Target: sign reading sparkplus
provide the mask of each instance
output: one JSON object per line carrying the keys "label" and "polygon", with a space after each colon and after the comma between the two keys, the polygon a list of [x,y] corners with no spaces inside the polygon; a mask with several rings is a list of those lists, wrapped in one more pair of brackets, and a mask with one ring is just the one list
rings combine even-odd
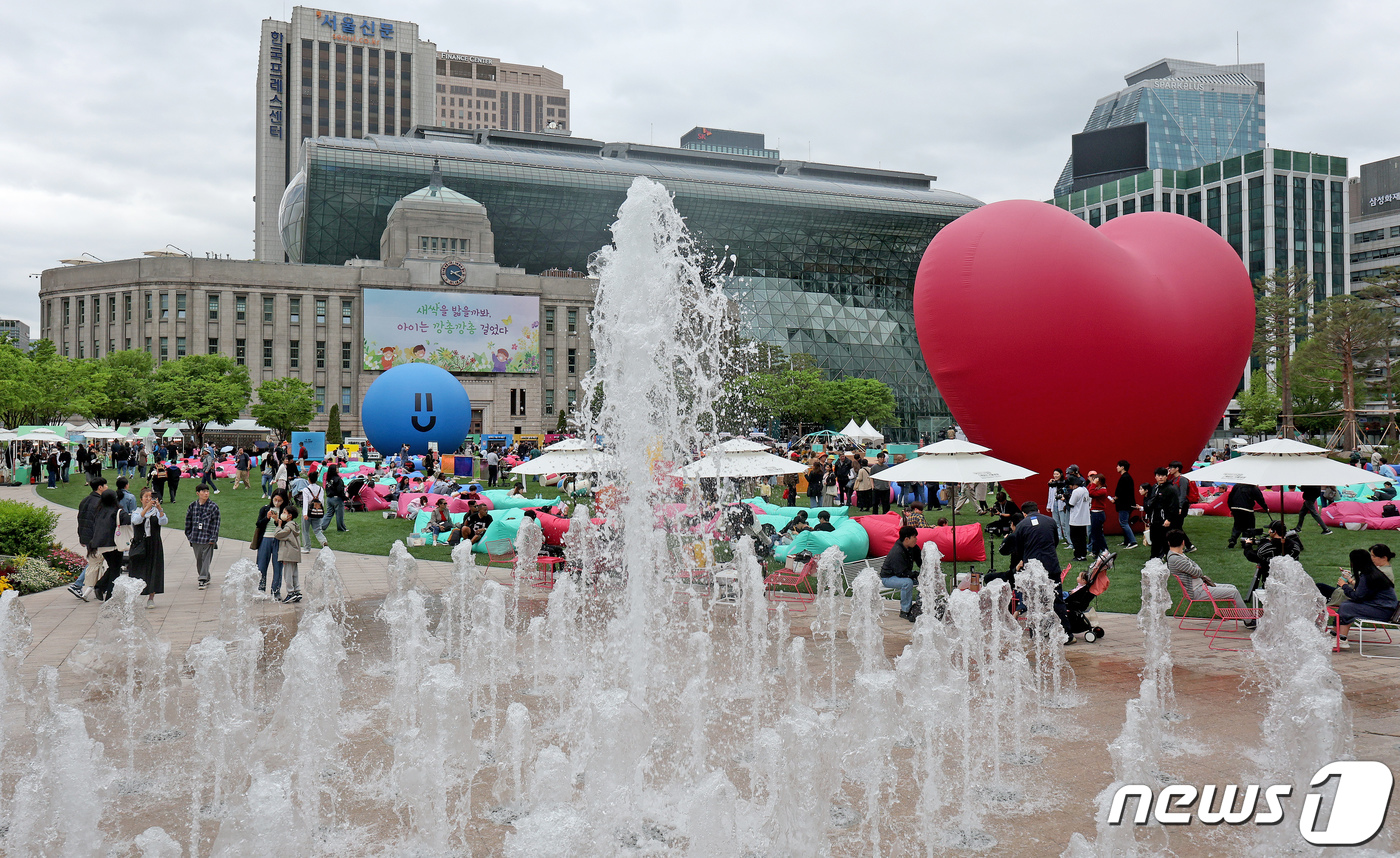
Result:
{"label": "sign reading sparkplus", "polygon": [[395,29],[394,22],[364,18],[357,19],[353,16],[345,14],[326,12],[318,10],[316,14],[321,26],[331,29],[331,39],[338,41],[351,41],[362,44],[378,44],[382,40],[393,40]]}
{"label": "sign reading sparkplus", "polygon": [[284,102],[282,96],[285,91],[283,67],[285,50],[285,33],[274,31],[269,34],[269,99],[268,103],[269,113],[269,136],[282,139],[284,124]]}

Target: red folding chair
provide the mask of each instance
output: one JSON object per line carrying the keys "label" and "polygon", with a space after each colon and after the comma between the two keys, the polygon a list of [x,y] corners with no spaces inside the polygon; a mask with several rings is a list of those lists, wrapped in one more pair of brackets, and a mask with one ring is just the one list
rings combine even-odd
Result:
{"label": "red folding chair", "polygon": [[[764,585],[771,602],[788,602],[796,605],[792,610],[805,611],[806,605],[815,601],[817,595],[816,568],[818,562],[814,559],[809,561],[796,573],[784,569],[769,575],[764,579]],[[793,589],[779,589],[789,587]]]}
{"label": "red folding chair", "polygon": [[[1205,598],[1196,599],[1190,596],[1189,592],[1178,573],[1172,572],[1172,576],[1176,581],[1181,592],[1181,598],[1176,609],[1173,614],[1173,618],[1179,619],[1179,629],[1184,630],[1203,631],[1209,634],[1215,620],[1219,618],[1222,607],[1211,595],[1208,588],[1201,586],[1205,593]],[[1186,629],[1185,623],[1187,619],[1196,620],[1203,619],[1190,617],[1188,615],[1194,604],[1212,604],[1212,618],[1205,618],[1205,625],[1199,628]],[[1225,603],[1232,608],[1234,603]]]}

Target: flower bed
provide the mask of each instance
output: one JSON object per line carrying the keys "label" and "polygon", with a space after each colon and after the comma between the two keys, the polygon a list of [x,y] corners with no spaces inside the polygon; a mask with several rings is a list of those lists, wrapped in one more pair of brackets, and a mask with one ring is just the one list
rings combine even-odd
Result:
{"label": "flower bed", "polygon": [[0,562],[0,592],[9,589],[15,589],[22,595],[40,592],[71,583],[87,562],[82,558],[61,549],[53,549],[48,560],[25,556],[13,557]]}

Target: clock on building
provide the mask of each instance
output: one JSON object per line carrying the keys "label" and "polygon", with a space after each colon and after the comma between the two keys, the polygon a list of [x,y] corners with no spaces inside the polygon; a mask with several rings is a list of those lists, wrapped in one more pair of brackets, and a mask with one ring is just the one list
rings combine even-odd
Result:
{"label": "clock on building", "polygon": [[455,260],[449,260],[442,265],[440,274],[442,282],[451,286],[459,286],[463,284],[465,280],[465,268],[463,264]]}

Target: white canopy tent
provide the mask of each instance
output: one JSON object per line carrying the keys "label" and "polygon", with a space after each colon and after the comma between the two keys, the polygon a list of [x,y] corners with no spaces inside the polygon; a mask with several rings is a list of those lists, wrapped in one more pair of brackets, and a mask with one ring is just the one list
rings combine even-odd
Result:
{"label": "white canopy tent", "polygon": [[731,439],[708,449],[704,457],[673,472],[673,476],[690,479],[701,478],[733,478],[775,476],[806,472],[806,466],[786,458],[769,453],[763,445],[744,439]]}
{"label": "white canopy tent", "polygon": [[884,440],[884,436],[875,429],[867,419],[859,428],[862,434],[868,439],[877,444],[883,444]]}
{"label": "white canopy tent", "polygon": [[611,463],[611,458],[589,442],[581,439],[565,439],[542,449],[542,454],[516,466],[510,471],[514,475],[529,475],[538,476],[567,473],[590,473],[602,470]]}

